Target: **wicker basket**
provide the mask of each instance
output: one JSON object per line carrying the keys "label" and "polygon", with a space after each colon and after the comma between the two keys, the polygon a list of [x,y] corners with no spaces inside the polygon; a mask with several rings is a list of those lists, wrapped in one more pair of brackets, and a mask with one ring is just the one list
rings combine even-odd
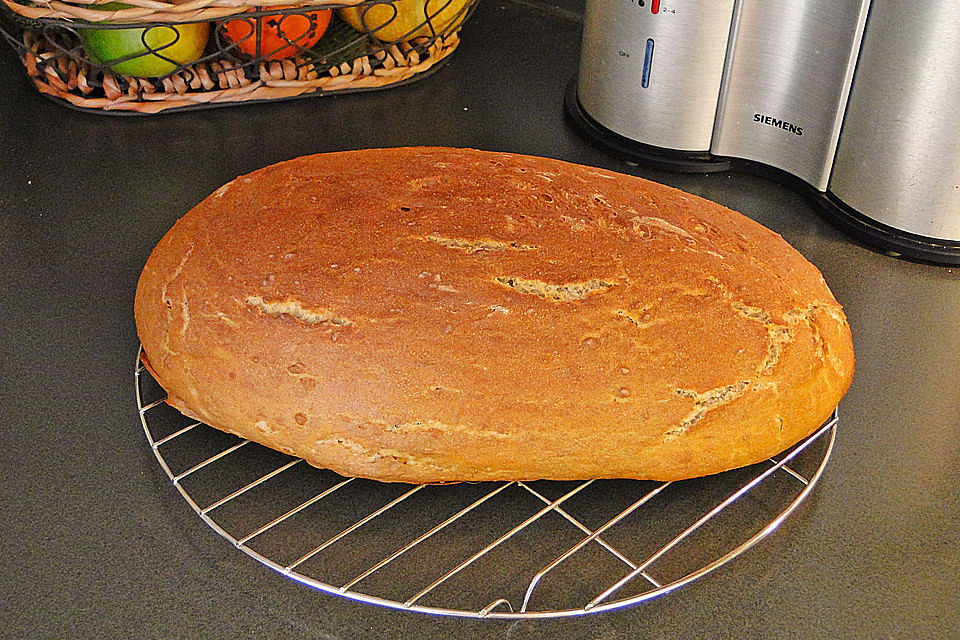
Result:
{"label": "wicker basket", "polygon": [[[19,54],[30,78],[41,93],[79,108],[105,112],[146,114],[175,110],[383,88],[418,79],[444,62],[457,46],[459,29],[478,0],[125,0],[122,5],[103,5],[104,0],[32,0],[0,0],[0,32]],[[93,38],[109,34],[125,38],[127,50],[106,55],[93,51]],[[193,43],[183,34],[209,33]],[[184,60],[183,45],[196,50]],[[144,78],[130,73],[163,73]],[[130,50],[130,37],[138,48]],[[129,61],[144,63],[131,68]]]}

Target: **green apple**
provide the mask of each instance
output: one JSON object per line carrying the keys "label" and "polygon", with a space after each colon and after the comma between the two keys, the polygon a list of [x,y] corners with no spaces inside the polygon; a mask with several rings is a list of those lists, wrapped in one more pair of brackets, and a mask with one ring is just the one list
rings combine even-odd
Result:
{"label": "green apple", "polygon": [[[206,46],[210,28],[208,22],[168,25],[159,25],[142,28],[120,29],[86,28],[78,30],[88,56],[97,63],[108,65],[116,73],[140,77],[158,77],[171,73],[180,65],[189,64],[200,58]],[[129,6],[118,1],[89,7],[106,11],[115,11]]]}

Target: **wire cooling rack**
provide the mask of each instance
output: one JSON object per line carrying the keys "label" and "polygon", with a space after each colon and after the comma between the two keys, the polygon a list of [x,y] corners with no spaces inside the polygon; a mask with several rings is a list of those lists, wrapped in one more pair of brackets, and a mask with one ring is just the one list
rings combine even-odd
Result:
{"label": "wire cooling rack", "polygon": [[293,580],[334,595],[395,608],[435,614],[496,618],[560,617],[603,611],[645,601],[671,591],[723,565],[775,530],[811,491],[824,470],[836,437],[837,412],[813,435],[777,457],[757,465],[704,478],[675,482],[625,481],[459,483],[448,485],[410,485],[346,478],[191,420],[165,404],[163,391],[137,359],[135,381],[139,413],[148,442],[166,474],[200,518],[242,552]]}

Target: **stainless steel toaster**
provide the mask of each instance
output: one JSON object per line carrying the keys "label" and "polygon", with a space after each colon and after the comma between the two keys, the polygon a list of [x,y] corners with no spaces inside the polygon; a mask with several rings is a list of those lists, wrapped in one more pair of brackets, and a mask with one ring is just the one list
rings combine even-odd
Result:
{"label": "stainless steel toaster", "polygon": [[566,92],[567,114],[592,141],[616,155],[669,168],[690,171],[745,170],[766,173],[803,189],[822,212],[847,231],[889,252],[938,263],[960,264],[960,1],[932,0],[923,3],[871,0],[587,0],[579,74]]}

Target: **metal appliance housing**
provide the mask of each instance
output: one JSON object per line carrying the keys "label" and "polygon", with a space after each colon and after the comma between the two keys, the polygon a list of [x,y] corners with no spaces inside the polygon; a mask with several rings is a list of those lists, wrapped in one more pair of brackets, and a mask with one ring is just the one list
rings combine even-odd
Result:
{"label": "metal appliance housing", "polygon": [[921,7],[889,0],[854,0],[844,3],[810,0],[587,0],[580,70],[565,96],[568,115],[588,138],[614,155],[675,170],[696,171],[742,170],[769,175],[802,190],[823,214],[848,232],[891,253],[937,263],[960,264],[960,4],[953,0],[932,0]]}

